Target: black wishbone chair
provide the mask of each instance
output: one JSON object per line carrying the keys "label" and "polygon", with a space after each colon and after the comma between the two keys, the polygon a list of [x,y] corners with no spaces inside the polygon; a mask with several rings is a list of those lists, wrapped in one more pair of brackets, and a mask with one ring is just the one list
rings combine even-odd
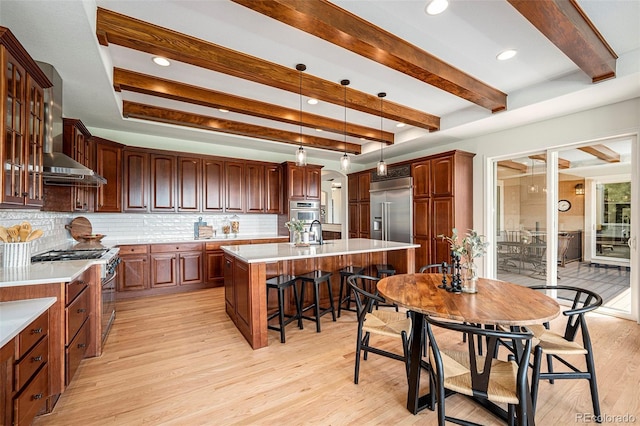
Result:
{"label": "black wishbone chair", "polygon": [[[496,403],[507,403],[509,425],[526,424],[534,419],[528,417],[533,415],[529,405],[529,391],[527,383],[527,374],[533,335],[530,331],[514,332],[486,329],[463,323],[443,321],[426,316],[426,325],[429,341],[430,361],[433,387],[431,392],[435,393],[438,413],[438,426],[444,426],[446,420],[461,425],[476,425],[478,424],[462,419],[450,417],[445,414],[445,390],[452,391],[478,399],[483,405],[498,409]],[[433,328],[440,328],[470,334],[467,343],[468,351],[441,349],[438,343],[438,337],[434,335]],[[474,336],[487,341],[487,354],[495,354],[501,339],[509,340],[520,349],[509,355],[508,361],[480,354]]]}
{"label": "black wishbone chair", "polygon": [[[386,303],[385,299],[377,294],[376,285],[380,278],[363,275],[351,275],[347,279],[351,291],[353,291],[357,309],[358,324],[355,359],[354,383],[358,385],[361,352],[365,352],[362,357],[366,360],[370,352],[379,355],[402,361],[405,365],[406,374],[408,374],[409,367],[411,320],[406,313],[397,312],[392,309],[373,309],[375,303]],[[402,354],[392,352],[373,346],[370,342],[371,334],[401,339],[402,349]]]}
{"label": "black wishbone chair", "polygon": [[[551,290],[558,290],[561,296],[573,299],[571,308],[561,313],[568,318],[563,334],[559,334],[549,330],[549,322],[542,325],[535,325],[530,327],[536,340],[539,340],[534,349],[534,355],[532,381],[532,391],[533,409],[535,410],[540,380],[548,380],[552,385],[555,379],[585,379],[589,381],[593,410],[595,418],[601,418],[593,353],[590,337],[585,316],[586,313],[594,310],[603,304],[602,298],[597,294],[589,290],[567,286],[534,286],[530,289],[546,291]],[[586,371],[580,369],[563,358],[563,355],[585,355]],[[559,361],[572,371],[566,372],[557,372],[553,370],[553,359]],[[546,356],[548,372],[541,372],[542,356]],[[581,343],[575,340],[580,329],[582,339]]]}

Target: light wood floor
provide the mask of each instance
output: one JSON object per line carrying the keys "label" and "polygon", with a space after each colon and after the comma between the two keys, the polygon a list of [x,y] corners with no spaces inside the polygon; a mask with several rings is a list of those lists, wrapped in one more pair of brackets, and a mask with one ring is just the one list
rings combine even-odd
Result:
{"label": "light wood floor", "polygon": [[[119,302],[117,318],[102,357],[83,360],[71,385],[60,399],[53,413],[37,418],[34,425],[218,425],[241,424],[272,425],[419,424],[436,425],[436,413],[428,410],[412,416],[405,408],[407,387],[403,364],[373,354],[361,364],[360,385],[353,384],[353,375],[356,321],[353,313],[347,311],[335,324],[325,315],[321,334],[317,334],[310,324],[300,331],[291,323],[287,329],[287,344],[281,344],[277,332],[269,332],[269,347],[253,352],[224,312],[223,289],[217,288],[190,293]],[[602,412],[611,415],[632,414],[640,423],[640,405],[638,395],[640,387],[640,327],[634,322],[593,314],[588,320],[595,347]],[[582,424],[575,415],[592,412],[587,381],[556,381],[555,386],[542,382],[536,420],[538,425],[561,425]],[[463,397],[457,395],[447,399],[447,412],[489,425],[501,423],[486,411]],[[449,345],[461,345],[459,335],[450,335]],[[429,387],[424,374],[423,385]]]}

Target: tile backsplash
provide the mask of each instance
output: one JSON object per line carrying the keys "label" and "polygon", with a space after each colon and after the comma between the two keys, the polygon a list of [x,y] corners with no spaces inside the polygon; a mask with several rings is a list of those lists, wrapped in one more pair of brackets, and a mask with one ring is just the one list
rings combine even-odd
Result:
{"label": "tile backsplash", "polygon": [[[123,239],[136,238],[151,241],[155,238],[164,238],[189,239],[194,237],[194,224],[200,218],[209,225],[214,226],[219,237],[223,234],[221,228],[224,219],[234,215],[226,214],[109,214],[92,213],[80,214],[45,212],[29,210],[0,210],[0,225],[6,227],[25,221],[29,221],[34,229],[43,229],[44,236],[32,242],[31,250],[33,254],[66,245],[71,239],[69,231],[65,229],[65,225],[69,224],[74,217],[83,216],[91,221],[93,234],[104,234],[110,239]],[[266,214],[238,214],[240,224],[238,237],[274,236],[278,234],[277,224],[279,216]]]}

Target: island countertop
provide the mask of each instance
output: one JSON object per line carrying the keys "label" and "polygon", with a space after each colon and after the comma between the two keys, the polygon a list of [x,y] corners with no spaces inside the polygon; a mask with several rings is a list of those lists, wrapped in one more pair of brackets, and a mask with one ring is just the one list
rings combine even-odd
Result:
{"label": "island countertop", "polygon": [[298,247],[291,243],[277,243],[242,245],[227,245],[220,247],[223,251],[247,263],[275,262],[285,260],[326,257],[362,253],[383,252],[421,247],[417,244],[357,238],[350,239],[331,240],[322,245],[314,245]]}

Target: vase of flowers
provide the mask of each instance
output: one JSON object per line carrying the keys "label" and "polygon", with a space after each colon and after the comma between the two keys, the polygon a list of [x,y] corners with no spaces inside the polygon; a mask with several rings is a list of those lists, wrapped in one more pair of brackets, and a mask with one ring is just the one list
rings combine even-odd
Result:
{"label": "vase of flowers", "polygon": [[286,222],[285,225],[289,231],[293,233],[293,240],[295,245],[301,244],[302,237],[302,233],[304,230],[304,222],[301,221],[295,218],[291,218],[290,221]]}
{"label": "vase of flowers", "polygon": [[489,243],[484,241],[484,236],[480,235],[474,230],[469,230],[461,240],[455,227],[453,228],[451,236],[439,235],[439,237],[448,242],[453,255],[459,259],[464,270],[462,288],[462,292],[473,293],[477,293],[477,266],[474,262],[474,259],[485,255],[488,247]]}

